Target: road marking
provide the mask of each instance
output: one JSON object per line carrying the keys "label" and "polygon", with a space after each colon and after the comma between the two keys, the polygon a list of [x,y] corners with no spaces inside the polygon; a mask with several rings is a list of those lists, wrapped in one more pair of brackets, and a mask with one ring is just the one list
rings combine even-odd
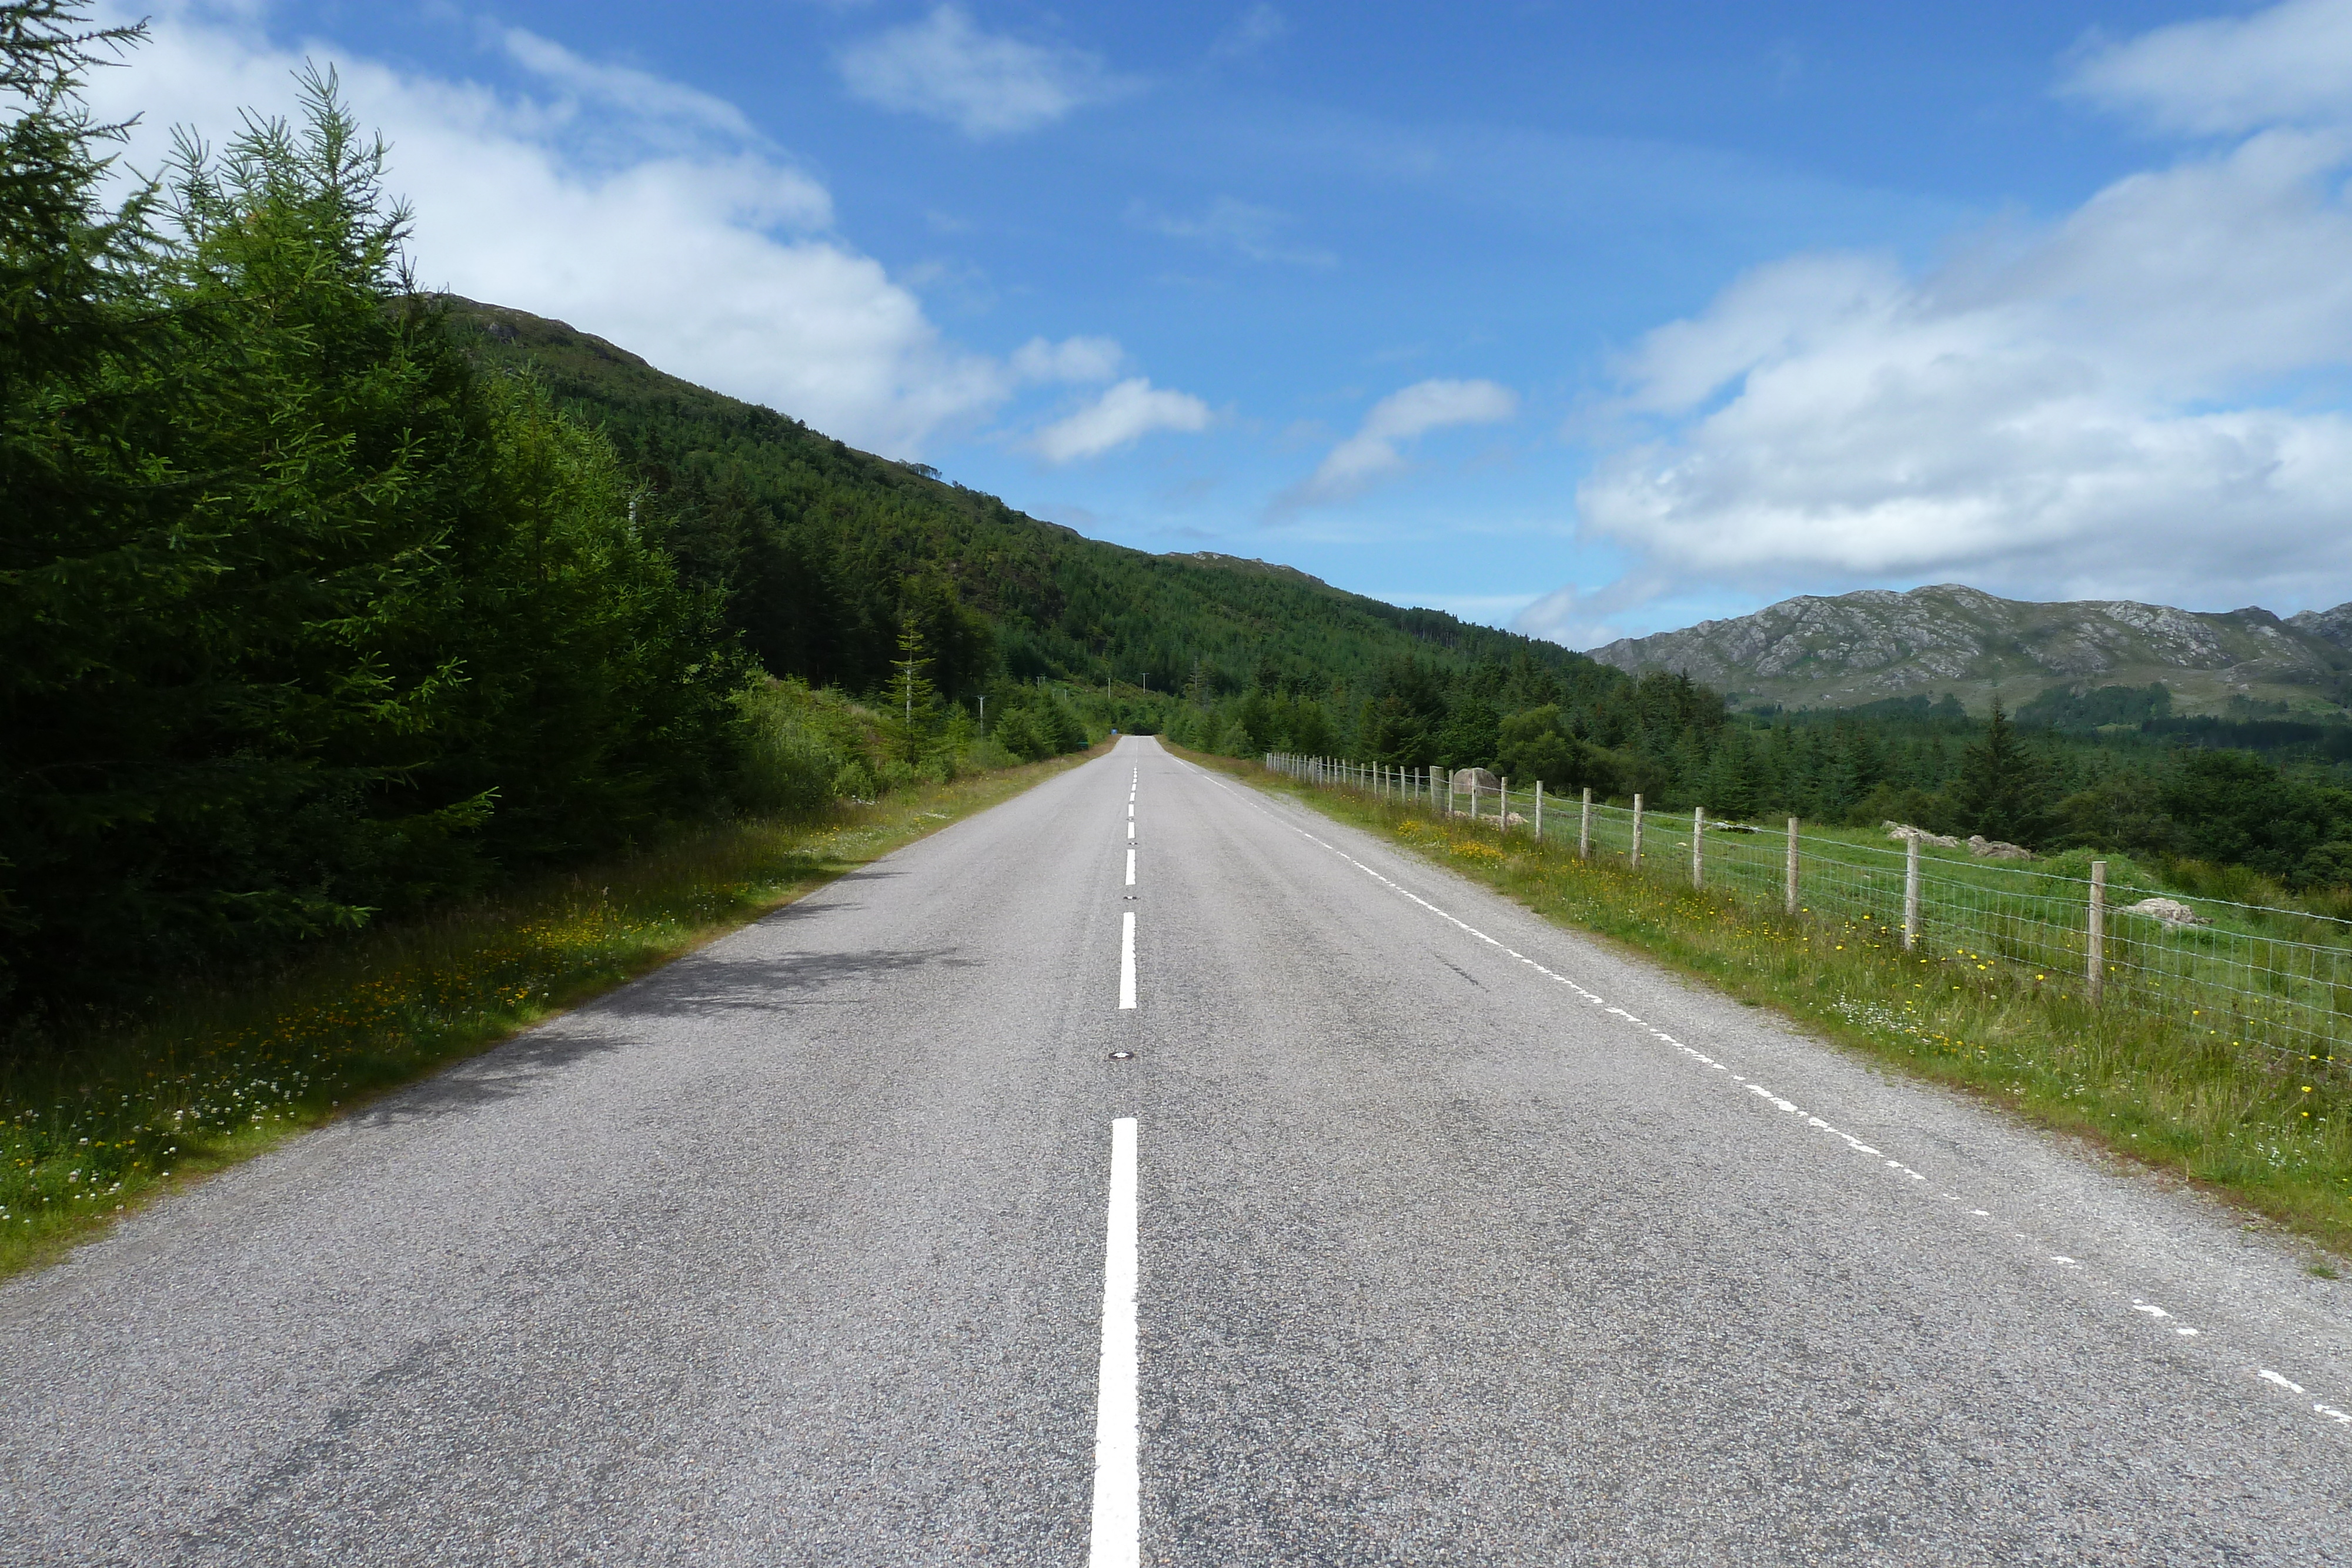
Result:
{"label": "road marking", "polygon": [[1130,846],[1127,852],[1125,884],[1131,886],[1136,884],[1136,865],[1134,850]]}
{"label": "road marking", "polygon": [[1133,842],[1135,836],[1135,823],[1131,815],[1127,823],[1127,838],[1129,842]]}
{"label": "road marking", "polygon": [[[1731,1081],[1787,1112],[1802,1115],[1811,1125],[1843,1141],[1858,1153],[1885,1160],[1885,1166],[1916,1181],[1926,1182],[1924,1175],[1867,1145],[1853,1136],[1726,1068],[1723,1064],[1624,1009],[1608,1003],[1606,998],[1457,917],[1308,830],[1288,821],[1256,800],[1195,768],[1192,770],[1218,789],[1243,801],[1249,808],[1336,856],[1407,900],[1472,937],[1563,987],[1605,1012],[1617,1017],[1706,1067],[1726,1072]],[[2352,1427],[2352,1415],[2326,1406],[2315,1406],[2315,1413]],[[2134,1309],[2158,1320],[2168,1320],[2172,1313],[2135,1298]],[[2299,1395],[2305,1390],[2275,1373],[2263,1368],[2261,1376]],[[2175,1323],[2174,1333],[2182,1337],[2201,1337],[2201,1330]],[[1991,1218],[1985,1209],[1970,1209],[1975,1217]],[[2016,1239],[2029,1241],[2025,1233],[2017,1232]]]}
{"label": "road marking", "polygon": [[1131,821],[1134,816],[1134,803],[1131,799],[1128,805],[1128,818]]}
{"label": "road marking", "polygon": [[1133,1009],[1137,1005],[1135,947],[1136,915],[1132,911],[1123,914],[1119,994],[1119,1009]]}
{"label": "road marking", "polygon": [[1138,1264],[1138,1192],[1135,1118],[1119,1118],[1112,1123],[1112,1156],[1106,1233],[1106,1256],[1089,1568],[1139,1568],[1139,1461],[1137,1329]]}

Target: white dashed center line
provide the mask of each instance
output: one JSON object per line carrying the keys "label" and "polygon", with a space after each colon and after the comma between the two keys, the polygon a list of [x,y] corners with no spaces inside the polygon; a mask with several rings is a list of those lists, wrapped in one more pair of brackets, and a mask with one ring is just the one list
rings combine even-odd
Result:
{"label": "white dashed center line", "polygon": [[1136,916],[1131,911],[1123,914],[1118,1007],[1122,1009],[1134,1009],[1137,1005],[1137,989],[1135,947]]}
{"label": "white dashed center line", "polygon": [[1137,1568],[1139,1563],[1139,1453],[1137,1337],[1138,1233],[1137,1121],[1122,1117],[1112,1124],[1112,1155],[1106,1234],[1106,1254],[1089,1568]]}

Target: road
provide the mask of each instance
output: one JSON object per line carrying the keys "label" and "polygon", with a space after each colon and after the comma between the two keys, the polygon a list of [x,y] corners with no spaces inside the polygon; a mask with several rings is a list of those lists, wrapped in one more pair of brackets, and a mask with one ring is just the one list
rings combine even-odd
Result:
{"label": "road", "polygon": [[[1942,1091],[1901,1082],[1378,842],[1129,738],[1110,754],[893,855],[641,982],[146,1212],[58,1267],[0,1288],[0,1563],[334,1564],[2352,1563],[2352,1291],[2207,1202],[2110,1169]],[[1122,1123],[1129,1208],[1114,1189],[1114,1125]]]}

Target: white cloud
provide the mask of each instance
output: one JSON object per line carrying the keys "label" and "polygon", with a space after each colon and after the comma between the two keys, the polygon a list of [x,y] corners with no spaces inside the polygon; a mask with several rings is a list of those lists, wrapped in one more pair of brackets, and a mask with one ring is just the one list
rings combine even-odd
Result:
{"label": "white cloud", "polygon": [[1019,133],[1057,121],[1082,106],[1124,96],[1136,84],[1108,72],[1099,55],[1066,47],[1037,45],[981,30],[961,6],[943,4],[922,21],[885,30],[842,51],[836,65],[852,95],[882,108],[928,115],[977,138]]}
{"label": "white cloud", "polygon": [[1623,634],[1612,615],[1634,599],[1614,586],[1598,594],[1587,593],[1570,584],[1523,605],[1508,625],[1510,630],[1580,650],[1601,646]]}
{"label": "white cloud", "polygon": [[1162,430],[1195,433],[1207,429],[1213,419],[1210,408],[1199,399],[1182,392],[1152,387],[1146,377],[1125,380],[1108,389],[1096,402],[1042,430],[1029,444],[1049,463],[1064,464],[1097,455],[1129,444],[1152,432]]}
{"label": "white cloud", "polygon": [[1375,403],[1357,433],[1334,446],[1309,478],[1285,497],[1282,503],[1292,506],[1345,499],[1406,466],[1400,446],[1433,429],[1458,424],[1502,423],[1517,416],[1517,398],[1510,390],[1487,380],[1431,380],[1406,387]]}
{"label": "white cloud", "polygon": [[1198,218],[1184,218],[1157,213],[1139,202],[1129,206],[1129,221],[1158,233],[1231,248],[1251,260],[1321,267],[1335,265],[1338,257],[1327,249],[1290,243],[1283,235],[1294,220],[1278,210],[1221,196]]}
{"label": "white cloud", "polygon": [[[1912,276],[1884,256],[1799,256],[1733,282],[1702,315],[1653,331],[1623,363],[1622,413],[1650,424],[1646,435],[1601,456],[1578,492],[1583,532],[1631,549],[1650,573],[1767,590],[1953,579],[2028,597],[2127,596],[2222,605],[2352,596],[2352,535],[2343,525],[2352,487],[2352,423],[2339,407],[2352,371],[2352,132],[2332,126],[2263,129],[2226,148],[2118,181],[2045,231],[1987,235],[1969,256],[1932,273]],[[2294,22],[2324,53],[2343,9],[2294,4],[2237,23],[2284,58],[2273,29]],[[2109,52],[2130,59],[2146,39]]]}
{"label": "white cloud", "polygon": [[625,346],[675,374],[779,409],[845,441],[895,456],[914,457],[941,434],[972,427],[1001,409],[1025,381],[1107,381],[1124,361],[1117,344],[1098,338],[1028,345],[1007,364],[946,341],[910,289],[834,233],[830,193],[774,152],[731,104],[638,70],[588,62],[561,45],[513,28],[488,32],[486,41],[548,90],[513,91],[397,70],[322,40],[288,46],[270,37],[264,6],[181,2],[157,6],[153,40],[132,53],[127,68],[95,73],[89,91],[102,116],[144,115],[131,162],[151,169],[160,164],[171,126],[188,123],[217,141],[236,131],[241,108],[287,115],[295,110],[294,75],[308,58],[336,65],[353,113],[392,142],[392,187],[415,198],[415,256],[426,285],[560,319]]}
{"label": "white cloud", "polygon": [[1245,59],[1255,57],[1290,33],[1290,22],[1276,6],[1262,2],[1253,5],[1214,41],[1210,51],[1212,58]]}
{"label": "white cloud", "polygon": [[516,26],[497,29],[496,42],[515,63],[572,95],[614,108],[641,121],[672,121],[749,141],[760,139],[741,110],[726,100],[638,69],[588,61],[560,44]]}
{"label": "white cloud", "polygon": [[2105,106],[2137,115],[2163,129],[2201,133],[2233,133],[2282,123],[2340,122],[2352,114],[2352,5],[2344,0],[2290,0],[2250,16],[2201,19],[2162,27],[2128,41],[2099,45],[2087,49],[2062,89]]}
{"label": "white cloud", "polygon": [[1073,337],[1056,344],[1041,338],[1033,339],[1017,349],[1010,361],[1012,371],[1026,382],[1085,383],[1108,381],[1118,374],[1125,361],[1126,354],[1117,340],[1097,337]]}

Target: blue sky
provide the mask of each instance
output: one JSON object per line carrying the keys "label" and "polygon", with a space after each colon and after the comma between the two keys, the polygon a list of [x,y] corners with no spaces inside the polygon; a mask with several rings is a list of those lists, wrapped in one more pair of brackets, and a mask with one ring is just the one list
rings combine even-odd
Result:
{"label": "blue sky", "polygon": [[393,140],[395,183],[418,207],[415,262],[426,281],[572,321],[684,374],[1104,538],[1151,550],[1219,550],[1291,562],[1344,587],[1587,645],[1805,593],[1957,580],[2023,598],[2117,597],[2286,612],[2352,600],[2352,425],[2343,412],[2352,340],[2352,0],[2220,9],[2209,4],[1043,7],[1017,4],[677,5],[171,0],[136,62],[99,83],[102,107],[146,111],[142,157],[173,121],[223,133],[240,104],[281,109],[301,58],[335,63],[357,110]]}

